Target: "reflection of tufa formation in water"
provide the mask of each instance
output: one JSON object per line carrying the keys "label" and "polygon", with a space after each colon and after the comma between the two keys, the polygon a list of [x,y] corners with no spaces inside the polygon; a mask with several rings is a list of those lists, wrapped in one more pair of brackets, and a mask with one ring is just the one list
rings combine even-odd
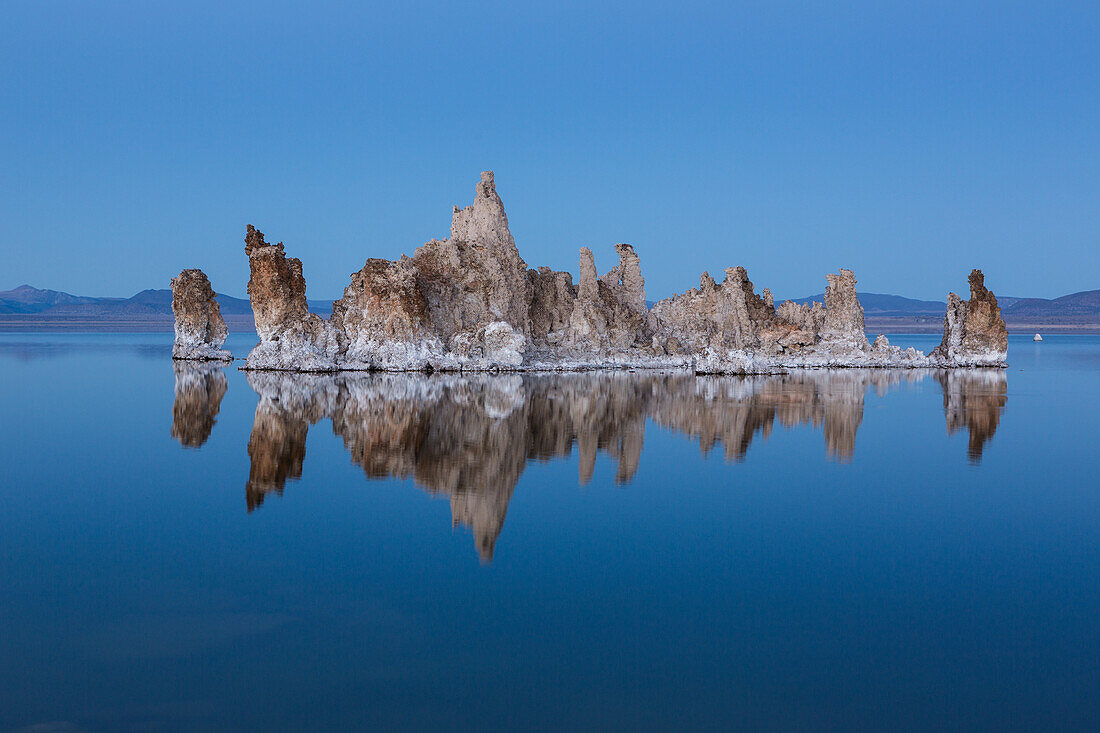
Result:
{"label": "reflection of tufa formation in water", "polygon": [[1005,375],[987,370],[978,370],[965,372],[947,371],[937,372],[937,378],[943,389],[944,410],[946,417],[948,434],[953,434],[965,426],[969,432],[969,447],[968,454],[972,463],[980,462],[984,446],[992,437],[996,430],[1007,399],[1007,384]]}
{"label": "reflection of tufa formation in water", "polygon": [[175,376],[175,399],[173,405],[173,421],[171,433],[183,446],[197,448],[204,444],[212,431],[223,398],[227,390],[227,380],[220,367],[208,362],[174,360],[173,365]]}
{"label": "reflection of tufa formation in water", "polygon": [[[249,511],[260,506],[269,492],[281,493],[287,480],[301,477],[309,426],[327,417],[357,465],[371,478],[412,478],[432,494],[450,497],[453,523],[471,527],[482,560],[490,561],[515,487],[528,461],[579,453],[579,481],[589,482],[600,450],[616,460],[616,481],[630,482],[639,468],[647,417],[660,426],[697,438],[705,454],[721,443],[727,459],[742,460],[756,434],[768,437],[777,423],[785,427],[807,425],[823,430],[828,456],[845,462],[852,458],[868,389],[882,396],[894,386],[921,381],[932,374],[942,386],[949,434],[965,426],[970,430],[970,458],[976,462],[995,430],[1006,401],[1006,377],[1002,370],[845,370],[751,377],[702,377],[681,373],[598,373],[489,376],[365,374],[311,375],[253,372],[246,377],[260,397],[248,449],[252,465],[245,493]],[[214,411],[187,410],[208,429],[222,393],[207,389]]]}

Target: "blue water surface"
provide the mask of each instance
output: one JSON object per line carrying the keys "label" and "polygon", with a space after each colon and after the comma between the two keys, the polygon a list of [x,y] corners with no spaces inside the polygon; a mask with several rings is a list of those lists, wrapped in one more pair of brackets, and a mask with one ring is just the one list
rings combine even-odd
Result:
{"label": "blue water surface", "polygon": [[[1100,336],[1011,337],[1008,369],[994,374],[826,372],[750,379],[634,374],[568,377],[295,377],[173,365],[170,334],[5,334],[0,342],[0,730],[52,724],[55,730],[568,730],[593,729],[1063,730],[1100,728],[1100,453]],[[930,349],[939,338],[893,336],[892,343]],[[243,357],[256,337],[235,334],[227,346]]]}

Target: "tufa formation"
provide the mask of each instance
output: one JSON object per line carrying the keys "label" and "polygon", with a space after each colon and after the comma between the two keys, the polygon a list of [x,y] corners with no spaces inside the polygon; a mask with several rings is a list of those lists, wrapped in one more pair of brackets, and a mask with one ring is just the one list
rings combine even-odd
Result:
{"label": "tufa formation", "polygon": [[227,338],[228,332],[213,290],[206,275],[200,269],[186,269],[170,281],[172,293],[172,307],[175,319],[175,338],[173,348],[173,358],[183,360],[202,360],[231,361],[233,357],[229,351],[220,348]]}
{"label": "tufa formation", "polygon": [[933,359],[962,366],[981,366],[1005,361],[1007,351],[1007,329],[994,294],[985,287],[983,273],[976,269],[971,272],[969,279],[971,297],[969,301],[963,301],[954,293],[949,293],[944,323],[944,334],[940,345],[929,354]]}
{"label": "tufa formation", "polygon": [[394,371],[522,371],[615,368],[675,368],[715,374],[768,374],[801,367],[944,367],[1005,366],[1008,335],[994,295],[984,287],[981,271],[971,273],[971,301],[949,296],[943,344],[930,354],[891,346],[884,335],[868,342],[853,271],[844,269],[829,275],[823,303],[801,304],[788,301],[776,306],[768,288],[758,295],[744,267],[727,268],[721,284],[704,272],[699,286],[648,307],[639,257],[630,244],[617,244],[618,263],[600,277],[591,249],[580,248],[579,280],[575,285],[571,274],[544,267],[528,269],[515,244],[492,172],[483,172],[471,207],[454,207],[449,238],[431,241],[398,260],[368,259],[335,303],[329,321],[308,311],[301,261],[286,257],[282,243],[271,246],[251,224],[247,229],[245,250],[251,267],[249,291],[260,341],[247,358],[245,369],[313,372],[371,370]]}

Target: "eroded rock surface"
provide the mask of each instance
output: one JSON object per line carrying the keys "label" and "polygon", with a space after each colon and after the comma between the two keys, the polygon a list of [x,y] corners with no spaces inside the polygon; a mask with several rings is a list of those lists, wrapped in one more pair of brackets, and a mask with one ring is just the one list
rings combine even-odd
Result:
{"label": "eroded rock surface", "polygon": [[825,316],[821,334],[823,340],[847,344],[862,350],[868,346],[865,330],[863,309],[859,302],[855,287],[856,281],[853,270],[840,269],[838,274],[827,274],[828,283],[824,296],[824,306]]}
{"label": "eroded rock surface", "polygon": [[829,275],[823,303],[801,304],[788,301],[776,306],[769,288],[757,293],[744,267],[727,267],[721,284],[704,272],[698,286],[648,308],[639,254],[627,243],[616,244],[618,263],[600,277],[592,250],[581,247],[577,285],[570,274],[545,267],[528,269],[515,244],[492,172],[484,172],[476,187],[473,205],[453,210],[450,238],[430,241],[396,262],[371,258],[352,278],[328,321],[308,312],[301,261],[285,256],[282,244],[270,245],[250,225],[245,244],[252,271],[249,287],[261,342],[249,356],[245,368],[306,371],[376,370],[412,371],[580,370],[598,368],[677,368],[704,373],[764,374],[805,367],[948,367],[1003,364],[1007,343],[999,307],[975,270],[970,304],[950,296],[943,345],[930,355],[890,345],[884,337],[868,343],[853,271],[845,269]]}
{"label": "eroded rock surface", "polygon": [[227,338],[228,330],[220,312],[220,308],[207,276],[200,269],[186,269],[170,281],[172,293],[172,308],[175,319],[173,353],[173,359],[232,361],[232,354],[227,350],[220,348]]}
{"label": "eroded rock surface", "polygon": [[253,310],[256,330],[261,341],[246,358],[246,368],[257,369],[304,371],[330,371],[336,368],[337,355],[343,351],[343,333],[333,327],[332,323],[309,311],[306,295],[306,287],[301,260],[286,257],[282,242],[274,245],[265,242],[263,233],[248,224],[245,243],[245,252],[249,259],[251,274],[248,291]]}
{"label": "eroded rock surface", "polygon": [[762,364],[757,368],[753,363],[754,353],[769,358],[788,352],[799,352],[803,346],[813,343],[814,334],[795,323],[779,316],[770,300],[756,294],[744,267],[734,267],[725,269],[725,279],[719,284],[707,273],[703,273],[699,287],[658,302],[651,311],[656,323],[655,344],[669,353],[683,353],[695,355],[697,372],[740,372],[751,373],[767,368]]}
{"label": "eroded rock surface", "polygon": [[432,330],[446,343],[459,334],[473,334],[490,323],[505,322],[521,336],[529,333],[527,269],[510,232],[502,201],[496,191],[493,172],[486,171],[476,187],[474,204],[462,209],[454,206],[450,237],[445,240],[433,240],[417,249],[413,257],[419,286],[427,301]]}
{"label": "eroded rock surface", "polygon": [[818,334],[823,330],[825,322],[825,308],[823,303],[814,301],[810,304],[803,304],[792,301],[785,301],[777,307],[777,316],[795,325],[799,328],[814,334]]}
{"label": "eroded rock surface", "polygon": [[567,335],[577,295],[577,289],[574,285],[571,273],[552,270],[548,267],[542,266],[535,270],[528,270],[529,315],[531,326],[531,335],[533,340],[552,346],[560,345]]}
{"label": "eroded rock surface", "polygon": [[880,341],[878,349],[872,349],[864,332],[863,312],[856,295],[854,274],[847,269],[828,276],[825,303],[803,304],[787,301],[775,308],[773,295],[766,289],[758,296],[744,267],[726,268],[724,281],[720,284],[704,272],[699,287],[657,303],[650,313],[657,323],[654,344],[669,353],[685,353],[693,356],[696,371],[708,373],[769,373],[789,368],[810,367],[929,367],[927,357],[913,350],[903,351]]}
{"label": "eroded rock surface", "polygon": [[953,292],[949,294],[944,323],[944,334],[940,345],[931,352],[931,357],[949,366],[1001,366],[1007,358],[1007,329],[995,296],[984,284],[984,274],[976,268],[969,277],[971,299],[966,302]]}
{"label": "eroded rock surface", "polygon": [[576,356],[607,354],[647,346],[648,339],[646,331],[648,314],[645,301],[644,280],[641,274],[639,258],[630,245],[621,243],[615,246],[620,262],[603,276],[598,278],[593,252],[585,246],[580,251],[580,280],[569,321],[565,343]]}
{"label": "eroded rock surface", "polygon": [[360,271],[352,275],[351,284],[345,289],[343,297],[334,303],[332,322],[334,328],[344,334],[347,347],[341,356],[344,368],[392,370],[421,370],[442,359],[444,351],[443,343],[431,329],[428,304],[417,282],[417,272],[412,260],[406,257],[396,262],[380,259],[369,259]]}

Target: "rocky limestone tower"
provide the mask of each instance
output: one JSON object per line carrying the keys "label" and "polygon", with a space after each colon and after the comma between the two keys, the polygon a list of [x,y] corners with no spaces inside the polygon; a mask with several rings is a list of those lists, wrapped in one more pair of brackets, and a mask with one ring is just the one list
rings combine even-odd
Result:
{"label": "rocky limestone tower", "polygon": [[970,294],[964,328],[963,348],[970,353],[978,353],[985,352],[999,355],[1002,361],[1007,353],[1007,328],[995,295],[984,286],[984,275],[980,269],[973,269],[969,276]]}
{"label": "rocky limestone tower", "polygon": [[175,339],[173,347],[173,358],[185,360],[203,360],[232,361],[232,353],[220,348],[227,338],[228,332],[212,287],[206,275],[200,269],[186,269],[170,281],[172,292],[172,307],[175,319]]}
{"label": "rocky limestone tower", "polygon": [[984,276],[981,270],[973,269],[969,277],[971,299],[965,302],[955,293],[949,293],[944,322],[944,334],[940,345],[931,352],[930,356],[945,366],[1003,366],[1007,357],[1007,329],[995,296],[984,284]]}
{"label": "rocky limestone tower", "polygon": [[641,272],[640,259],[630,244],[619,243],[614,246],[619,257],[619,263],[600,279],[622,305],[637,312],[643,313],[647,310],[645,299],[645,282]]}
{"label": "rocky limestone tower", "polygon": [[582,247],[579,252],[579,279],[576,298],[569,320],[569,328],[567,338],[570,345],[588,349],[596,349],[607,346],[600,341],[606,341],[607,325],[607,318],[600,305],[600,284],[592,250],[587,247]]}
{"label": "rocky limestone tower", "polygon": [[720,311],[729,317],[725,318],[720,329],[726,345],[739,350],[758,346],[761,341],[761,328],[769,325],[768,321],[774,319],[774,308],[769,314],[766,301],[760,296],[756,295],[753,283],[748,279],[747,270],[742,266],[725,269],[725,279],[721,285]]}
{"label": "rocky limestone tower", "polygon": [[450,237],[445,240],[432,240],[416,250],[413,259],[420,289],[426,299],[432,331],[442,339],[459,360],[518,365],[526,348],[526,338],[529,334],[527,268],[514,242],[501,199],[496,193],[493,171],[485,171],[476,187],[474,204],[463,209],[454,206]]}
{"label": "rocky limestone tower", "polygon": [[626,350],[638,345],[648,344],[650,337],[644,287],[639,258],[630,244],[620,243],[615,246],[619,259],[618,264],[601,277],[598,277],[593,254],[588,247],[581,248],[579,266],[580,278],[565,340],[572,349],[596,353]]}
{"label": "rocky limestone tower", "polygon": [[579,251],[579,277],[577,295],[577,299],[594,302],[598,299],[599,289],[599,280],[593,253],[589,247],[581,247]]}
{"label": "rocky limestone tower", "polygon": [[265,242],[263,233],[248,224],[245,243],[245,252],[249,259],[251,274],[248,289],[260,342],[247,357],[245,368],[263,370],[328,371],[337,368],[337,358],[342,349],[342,335],[327,322],[309,311],[306,296],[306,285],[300,260],[286,257],[282,242],[272,245]]}
{"label": "rocky limestone tower", "polygon": [[828,283],[824,296],[825,316],[821,335],[823,340],[845,342],[849,343],[861,349],[869,347],[865,332],[864,313],[856,292],[856,280],[853,271],[841,268],[838,274],[827,274]]}

